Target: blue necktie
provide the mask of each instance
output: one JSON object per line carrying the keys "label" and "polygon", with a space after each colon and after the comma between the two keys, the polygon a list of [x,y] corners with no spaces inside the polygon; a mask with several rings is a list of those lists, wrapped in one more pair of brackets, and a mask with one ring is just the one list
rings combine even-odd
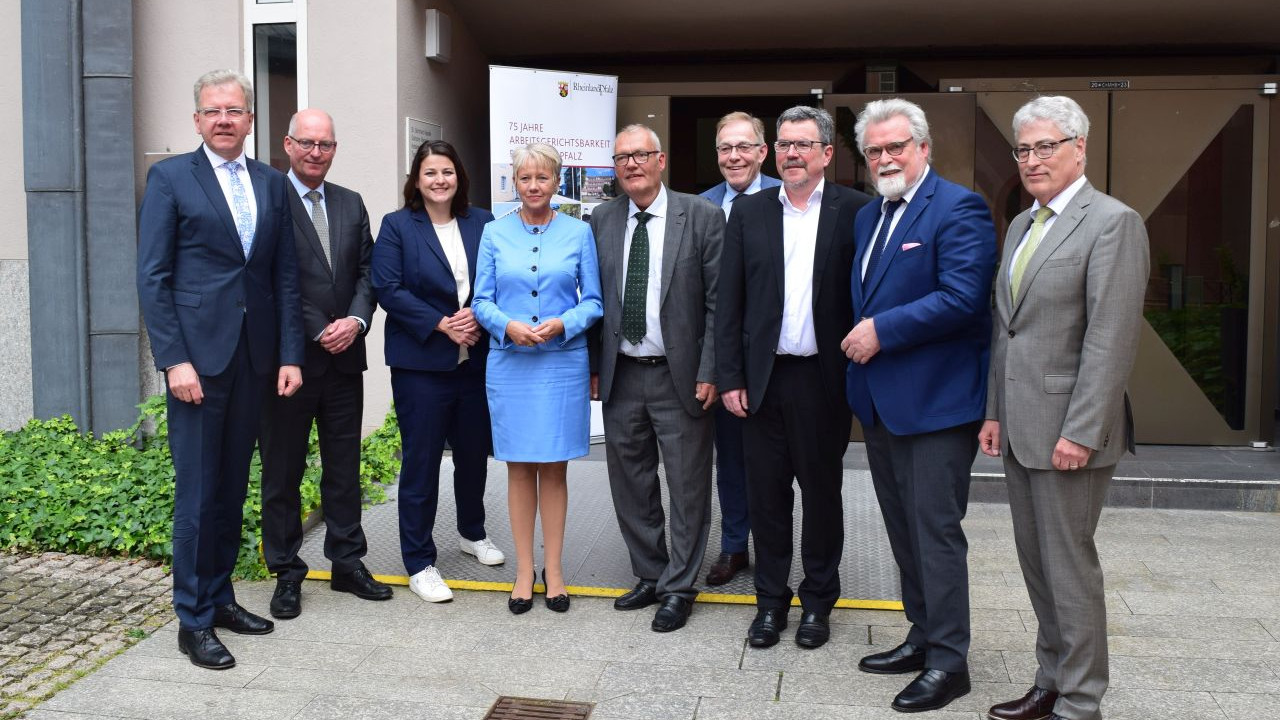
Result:
{"label": "blue necktie", "polygon": [[887,202],[884,207],[884,215],[880,229],[875,240],[863,279],[863,288],[867,285],[874,273],[882,254],[888,238],[893,218],[897,210],[905,201],[901,199]]}
{"label": "blue necktie", "polygon": [[223,164],[230,174],[230,184],[236,225],[245,257],[248,258],[254,237],[255,230],[253,218],[245,188],[238,174],[240,167],[239,163],[235,161],[229,161]]}

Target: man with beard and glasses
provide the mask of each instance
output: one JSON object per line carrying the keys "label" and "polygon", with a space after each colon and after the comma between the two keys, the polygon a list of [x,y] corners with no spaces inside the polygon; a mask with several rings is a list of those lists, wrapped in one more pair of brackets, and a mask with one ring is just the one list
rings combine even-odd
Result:
{"label": "man with beard and glasses", "polygon": [[909,101],[894,98],[870,102],[859,116],[854,131],[882,200],[862,208],[855,222],[856,256],[850,284],[856,323],[841,345],[848,359],[847,400],[863,427],[872,479],[900,575],[904,608],[911,627],[901,646],[862,658],[859,669],[877,674],[920,673],[892,701],[893,709],[910,712],[938,709],[970,691],[967,659],[970,637],[967,543],[961,524],[966,511],[971,467],[977,451],[976,433],[984,416],[991,325],[990,290],[996,255],[996,235],[988,207],[978,195],[941,177],[930,169],[931,140],[925,112]]}

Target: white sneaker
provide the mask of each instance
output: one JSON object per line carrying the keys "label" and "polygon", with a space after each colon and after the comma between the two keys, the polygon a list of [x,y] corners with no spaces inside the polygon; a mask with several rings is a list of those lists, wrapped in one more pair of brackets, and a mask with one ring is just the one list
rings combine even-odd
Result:
{"label": "white sneaker", "polygon": [[445,583],[435,566],[429,566],[410,577],[409,588],[423,600],[429,602],[445,602],[453,600],[453,594],[451,590]]}
{"label": "white sneaker", "polygon": [[475,556],[480,563],[486,565],[497,565],[505,563],[505,554],[487,537],[477,541],[471,541],[461,537],[459,545],[462,552]]}

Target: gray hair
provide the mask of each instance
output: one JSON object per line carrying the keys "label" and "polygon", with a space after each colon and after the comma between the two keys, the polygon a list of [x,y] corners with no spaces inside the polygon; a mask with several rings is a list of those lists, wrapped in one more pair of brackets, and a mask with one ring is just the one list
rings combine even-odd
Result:
{"label": "gray hair", "polygon": [[554,175],[559,175],[562,164],[562,158],[559,152],[553,146],[543,143],[534,143],[512,151],[512,163],[513,175],[528,163],[533,163],[534,168],[544,168],[548,170]]}
{"label": "gray hair", "polygon": [[331,115],[324,111],[312,108],[306,108],[298,111],[293,114],[290,119],[287,130],[287,134],[291,136],[295,135],[297,131],[297,120],[300,113],[307,112],[318,113],[324,117],[328,122],[333,135],[336,137],[336,126]]}
{"label": "gray hair", "polygon": [[858,116],[855,126],[856,145],[860,151],[864,146],[864,136],[868,126],[885,122],[897,116],[904,117],[908,122],[911,134],[917,145],[932,144],[929,127],[925,112],[915,103],[899,98],[889,98],[869,102]]}
{"label": "gray hair", "polygon": [[798,105],[788,109],[779,116],[776,125],[776,130],[780,131],[783,124],[787,122],[793,122],[814,121],[818,128],[821,142],[830,146],[834,141],[834,122],[830,114],[823,109],[809,106]]}
{"label": "gray hair", "polygon": [[658,152],[662,152],[662,148],[660,139],[656,132],[651,128],[643,124],[636,123],[625,126],[616,134],[620,136],[624,134],[639,132],[647,134],[653,145],[654,150]]}
{"label": "gray hair", "polygon": [[750,123],[756,135],[757,141],[763,145],[766,141],[764,124],[760,119],[746,112],[740,111],[734,111],[723,116],[718,122],[716,126],[716,134],[717,140],[720,133],[726,125],[736,122],[745,122]]}
{"label": "gray hair", "polygon": [[1064,96],[1040,96],[1026,103],[1015,114],[1012,121],[1012,128],[1015,136],[1027,125],[1038,120],[1046,120],[1054,123],[1068,136],[1087,138],[1089,130],[1089,119],[1079,104],[1071,98]]}
{"label": "gray hair", "polygon": [[248,111],[253,112],[255,96],[252,85],[247,77],[236,71],[228,69],[210,71],[201,76],[194,85],[194,101],[196,111],[200,110],[200,96],[203,89],[207,87],[215,87],[235,82],[240,86],[244,95]]}

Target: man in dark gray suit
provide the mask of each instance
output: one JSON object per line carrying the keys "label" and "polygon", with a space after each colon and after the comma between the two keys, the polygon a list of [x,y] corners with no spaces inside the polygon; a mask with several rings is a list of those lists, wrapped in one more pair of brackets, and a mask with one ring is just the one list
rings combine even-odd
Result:
{"label": "man in dark gray suit", "polygon": [[367,212],[359,194],[324,180],[336,154],[337,145],[332,118],[321,110],[303,109],[293,116],[283,143],[291,165],[288,176],[306,343],[303,388],[292,397],[269,398],[264,405],[260,445],[263,468],[263,554],[278,582],[269,608],[276,619],[296,618],[301,612],[301,585],[309,566],[297,555],[302,543],[299,487],[305,467],[309,436],[313,421],[317,424],[323,465],[320,490],[326,529],[324,552],[332,564],[331,588],[373,601],[390,599],[392,588],[373,579],[361,560],[367,548],[361,520],[359,473],[363,399],[363,371],[367,368],[364,340],[375,306],[369,275],[373,244]]}
{"label": "man in dark gray suit", "polygon": [[1038,624],[1036,649],[1038,668],[1034,687],[1022,698],[993,706],[987,714],[996,720],[1101,720],[1100,701],[1108,683],[1107,628],[1102,571],[1093,539],[1105,495],[1119,458],[1133,447],[1133,430],[1126,385],[1136,354],[1149,268],[1148,236],[1137,212],[1093,188],[1084,176],[1089,120],[1078,104],[1069,98],[1049,96],[1028,102],[1014,115],[1015,155],[1024,187],[1035,198],[1030,211],[1019,215],[1010,226],[996,283],[996,304],[985,423],[979,434],[980,449],[989,456],[1003,455],[1019,560]]}
{"label": "man in dark gray suit", "polygon": [[[713,320],[724,219],[721,210],[702,198],[668,190],[660,179],[666,160],[657,135],[648,127],[632,124],[616,137],[614,161],[618,182],[625,195],[596,208],[590,219],[598,250],[605,313],[592,339],[592,396],[603,401],[607,461],[616,515],[639,583],[614,603],[618,610],[634,610],[661,602],[651,629],[666,633],[684,626],[697,593],[695,584],[709,532],[713,423],[709,409],[717,400],[714,377]],[[671,550],[667,549],[666,526],[657,473],[660,449],[670,498]]]}

